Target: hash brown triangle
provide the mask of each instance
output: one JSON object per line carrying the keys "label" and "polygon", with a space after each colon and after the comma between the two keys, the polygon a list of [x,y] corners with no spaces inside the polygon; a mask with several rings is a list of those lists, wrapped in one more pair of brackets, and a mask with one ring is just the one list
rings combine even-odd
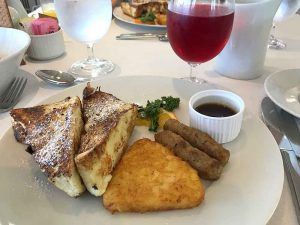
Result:
{"label": "hash brown triangle", "polygon": [[158,143],[147,139],[140,139],[133,144],[127,151],[121,159],[113,173],[113,177],[106,191],[103,196],[103,203],[106,209],[112,212],[137,212],[158,211],[162,210],[190,208],[198,206],[204,199],[205,190],[203,185],[195,170],[187,163],[174,155],[172,151]]}

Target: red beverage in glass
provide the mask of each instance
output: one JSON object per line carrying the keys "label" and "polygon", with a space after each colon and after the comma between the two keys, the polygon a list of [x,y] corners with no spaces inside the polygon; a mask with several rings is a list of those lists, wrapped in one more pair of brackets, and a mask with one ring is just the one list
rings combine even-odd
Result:
{"label": "red beverage in glass", "polygon": [[229,38],[232,29],[234,14],[233,10],[224,6],[205,4],[196,4],[187,8],[183,8],[179,12],[168,10],[167,20],[168,38],[173,49],[178,56],[185,61],[191,63],[202,63],[208,61],[218,55],[225,46]]}

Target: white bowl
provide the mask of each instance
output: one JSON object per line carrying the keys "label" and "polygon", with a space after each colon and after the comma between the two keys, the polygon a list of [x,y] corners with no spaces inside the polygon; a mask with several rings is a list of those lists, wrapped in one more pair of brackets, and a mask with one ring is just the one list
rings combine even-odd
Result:
{"label": "white bowl", "polygon": [[61,28],[60,30],[54,33],[42,35],[30,35],[31,39],[31,43],[27,52],[28,56],[33,59],[38,60],[47,60],[56,58],[62,55],[65,51],[64,41],[63,36]]}
{"label": "white bowl", "polygon": [[[231,141],[235,139],[238,135],[240,131],[242,123],[243,118],[243,114],[245,106],[244,102],[241,97],[231,92],[222,90],[205,90],[207,91],[202,91],[195,94],[190,98],[189,105],[190,126],[200,130],[208,134],[213,138],[219,143],[226,143]],[[200,113],[195,110],[196,107],[203,104],[207,104],[208,103],[212,103],[221,104],[227,106],[232,109],[236,112],[234,115],[225,117],[214,117],[205,115]]]}
{"label": "white bowl", "polygon": [[16,29],[0,27],[0,41],[1,45],[0,52],[0,94],[2,93],[16,75],[16,72],[27,49],[30,43],[30,38],[28,34],[22,31]]}

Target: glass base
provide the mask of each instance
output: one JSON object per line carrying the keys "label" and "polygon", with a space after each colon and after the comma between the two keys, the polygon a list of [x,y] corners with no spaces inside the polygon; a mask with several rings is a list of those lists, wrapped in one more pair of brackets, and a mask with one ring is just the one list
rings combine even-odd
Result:
{"label": "glass base", "polygon": [[185,77],[181,78],[181,79],[189,81],[194,83],[201,84],[207,83],[207,81],[203,79],[198,78],[194,76],[190,76],[192,77]]}
{"label": "glass base", "polygon": [[104,59],[92,58],[94,59],[88,59],[80,60],[74,63],[68,71],[78,78],[91,79],[91,80],[96,78],[100,76],[106,75],[114,70],[115,66],[112,62]]}
{"label": "glass base", "polygon": [[286,48],[286,44],[281,40],[276,38],[274,35],[270,35],[269,37],[268,44],[268,48],[273,49],[282,49]]}

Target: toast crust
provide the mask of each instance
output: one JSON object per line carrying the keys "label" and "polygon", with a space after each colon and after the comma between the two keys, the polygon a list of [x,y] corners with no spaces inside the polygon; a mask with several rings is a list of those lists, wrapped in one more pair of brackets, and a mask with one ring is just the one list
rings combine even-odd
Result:
{"label": "toast crust", "polygon": [[42,105],[29,108],[13,109],[10,113],[13,119],[13,129],[16,140],[24,144],[29,145],[29,151],[42,170],[47,175],[48,180],[71,196],[79,196],[85,189],[85,188],[77,171],[74,159],[75,154],[77,153],[80,142],[80,137],[83,127],[83,123],[81,109],[81,103],[79,97],[75,97],[71,98],[67,98],[62,101],[46,105]]}

